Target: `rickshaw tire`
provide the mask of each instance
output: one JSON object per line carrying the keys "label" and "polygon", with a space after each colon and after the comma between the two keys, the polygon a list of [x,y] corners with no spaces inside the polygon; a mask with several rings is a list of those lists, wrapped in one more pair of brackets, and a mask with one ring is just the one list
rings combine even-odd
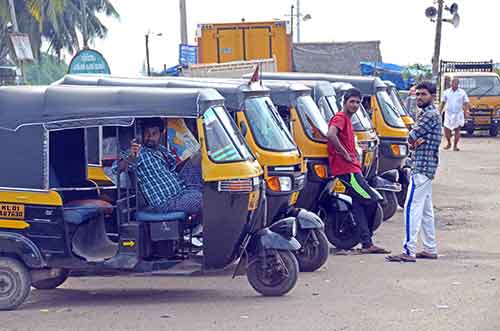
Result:
{"label": "rickshaw tire", "polygon": [[4,286],[9,286],[13,287],[11,293],[3,294],[5,295],[0,294],[0,310],[14,310],[20,306],[26,299],[29,295],[31,290],[31,275],[27,267],[20,261],[14,258],[8,257],[0,257],[0,282],[3,279]]}
{"label": "rickshaw tire", "polygon": [[404,206],[406,199],[408,187],[408,185],[404,184],[403,183],[401,191],[396,193],[398,204],[401,208],[404,208]]}
{"label": "rickshaw tire", "polygon": [[393,217],[397,211],[398,205],[397,197],[395,192],[387,191],[383,191],[382,194],[384,198],[384,201],[382,202],[383,214],[384,215],[383,220],[386,221]]}
{"label": "rickshaw tire", "polygon": [[497,137],[499,132],[499,130],[498,125],[493,125],[495,126],[491,126],[489,130],[489,135],[492,137]]}
{"label": "rickshaw tire", "polygon": [[260,257],[258,256],[253,257],[248,266],[247,273],[247,277],[248,281],[254,290],[264,296],[283,296],[290,292],[295,286],[298,280],[299,268],[298,262],[295,256],[291,251],[281,250],[277,251],[289,275],[281,282],[275,286],[269,286],[260,280],[259,274],[260,262],[259,264]]}
{"label": "rickshaw tire", "polygon": [[377,202],[376,210],[372,226],[372,231],[373,233],[379,228],[383,221],[383,209],[379,202],[378,204]]}
{"label": "rickshaw tire", "polygon": [[45,279],[37,281],[32,283],[32,287],[36,288],[38,290],[51,290],[56,288],[63,284],[67,279],[69,275],[69,271],[65,270],[63,270],[61,274],[58,276],[54,278]]}
{"label": "rickshaw tire", "polygon": [[325,224],[325,233],[327,238],[331,245],[338,249],[349,250],[360,244],[361,232],[359,225],[352,229],[351,235],[347,238],[339,238],[335,233],[336,223],[335,212],[328,212],[324,209],[320,207],[318,214]]}
{"label": "rickshaw tire", "polygon": [[[301,251],[294,251],[299,265],[299,270],[302,272],[311,272],[315,271],[321,267],[325,264],[328,258],[329,252],[329,245],[328,240],[323,230],[315,229],[306,231],[299,231],[297,238],[300,243],[302,247],[305,247],[303,241],[309,237],[309,231],[313,231],[315,233],[318,243],[316,247],[303,249],[314,249],[314,253],[312,257],[307,254],[302,254]],[[309,240],[306,244],[310,245],[313,243]]]}

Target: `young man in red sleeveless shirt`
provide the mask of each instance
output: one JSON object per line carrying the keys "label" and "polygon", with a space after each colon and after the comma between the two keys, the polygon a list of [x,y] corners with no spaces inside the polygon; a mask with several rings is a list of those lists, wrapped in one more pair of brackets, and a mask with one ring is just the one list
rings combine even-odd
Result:
{"label": "young man in red sleeveless shirt", "polygon": [[341,179],[351,185],[347,185],[348,194],[353,198],[353,210],[354,216],[361,231],[361,241],[362,247],[361,252],[365,254],[387,254],[388,251],[373,244],[372,239],[373,231],[372,233],[373,222],[377,206],[377,201],[372,189],[368,184],[362,175],[361,164],[357,155],[353,128],[351,118],[359,109],[362,95],[358,89],[351,89],[345,92],[344,98],[343,111],[337,113],[330,121],[328,135],[328,150],[330,167],[332,175]]}

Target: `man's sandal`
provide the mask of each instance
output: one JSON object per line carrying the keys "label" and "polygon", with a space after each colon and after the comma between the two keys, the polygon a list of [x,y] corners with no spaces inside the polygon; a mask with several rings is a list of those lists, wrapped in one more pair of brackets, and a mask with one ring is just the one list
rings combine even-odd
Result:
{"label": "man's sandal", "polygon": [[399,255],[389,255],[385,257],[386,261],[389,262],[416,262],[416,258],[413,257],[405,254],[401,254]]}

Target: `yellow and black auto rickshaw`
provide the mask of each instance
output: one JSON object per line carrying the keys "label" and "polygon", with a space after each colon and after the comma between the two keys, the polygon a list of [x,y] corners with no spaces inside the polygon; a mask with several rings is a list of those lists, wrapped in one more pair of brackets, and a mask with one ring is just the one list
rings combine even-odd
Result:
{"label": "yellow and black auto rickshaw", "polygon": [[324,231],[324,225],[317,215],[304,209],[299,209],[294,207],[301,191],[304,187],[306,170],[303,156],[297,148],[290,133],[279,116],[269,96],[269,90],[262,87],[259,83],[237,82],[232,83],[214,79],[189,79],[175,78],[141,79],[130,79],[113,77],[85,76],[66,76],[57,84],[73,84],[111,86],[130,86],[174,88],[213,88],[223,95],[227,109],[239,127],[251,150],[264,170],[264,176],[266,183],[266,212],[267,216],[263,215],[269,222],[275,222],[285,217],[294,217],[297,222],[297,239],[301,244],[301,249],[296,252],[297,257],[301,271],[313,271],[318,269],[326,262],[328,255],[328,244]]}
{"label": "yellow and black auto rickshaw", "polygon": [[[0,87],[0,136],[4,152],[9,155],[0,165],[0,310],[15,309],[27,299],[31,286],[41,289],[54,289],[75,273],[87,275],[168,272],[191,274],[198,271],[220,270],[239,260],[235,275],[245,270],[250,284],[259,294],[275,296],[287,294],[295,286],[298,275],[298,263],[293,252],[301,247],[295,238],[296,222],[294,218],[285,218],[266,227],[265,219],[257,216],[265,206],[263,171],[224,107],[224,98],[212,89],[162,89],[115,87],[52,86],[48,87]],[[199,142],[202,173],[203,207],[201,215],[190,215],[181,211],[164,213],[152,211],[140,203],[141,192],[136,184],[123,187],[118,179],[113,200],[103,200],[98,186],[88,178],[85,127],[117,128],[130,127],[137,133],[139,119],[151,117],[183,119]],[[192,236],[193,226],[203,224],[203,247],[194,247],[184,238]],[[115,225],[116,233],[106,231],[110,222]]]}
{"label": "yellow and black auto rickshaw", "polygon": [[408,131],[400,115],[395,109],[387,92],[387,87],[378,77],[353,76],[349,76],[315,73],[271,73],[267,72],[261,74],[261,78],[266,80],[281,79],[286,76],[286,80],[321,80],[336,83],[349,83],[361,90],[363,97],[363,103],[364,109],[371,115],[372,124],[379,138],[378,150],[377,175],[383,180],[376,183],[371,183],[372,186],[382,188],[381,193],[384,197],[384,218],[389,218],[393,216],[397,210],[398,202],[396,194],[401,194],[401,181],[405,182],[408,179],[400,177],[400,172],[407,177],[407,173],[402,171],[404,162],[408,154],[408,146],[407,141],[408,135]]}

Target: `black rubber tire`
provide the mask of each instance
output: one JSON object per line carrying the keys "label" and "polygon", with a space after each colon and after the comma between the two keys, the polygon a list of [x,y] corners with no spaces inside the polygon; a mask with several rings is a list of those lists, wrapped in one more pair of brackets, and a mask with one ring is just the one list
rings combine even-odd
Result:
{"label": "black rubber tire", "polygon": [[377,203],[377,210],[376,210],[372,226],[372,231],[373,233],[379,228],[383,221],[383,210],[381,205],[379,204],[381,203]]}
{"label": "black rubber tire", "polygon": [[265,277],[262,273],[261,258],[257,256],[251,259],[247,271],[247,278],[249,283],[256,291],[264,296],[282,296],[290,292],[295,286],[298,280],[299,266],[295,255],[290,251],[273,251],[277,253],[281,259],[288,274],[285,278],[279,279],[277,283],[269,284],[266,282]]}
{"label": "black rubber tire", "polygon": [[492,137],[497,137],[499,132],[499,129],[497,125],[493,125],[495,126],[491,126],[489,130],[489,135]]}
{"label": "black rubber tire", "polygon": [[[324,265],[328,259],[329,251],[329,244],[324,231],[317,229],[311,229],[313,230],[299,230],[296,238],[302,246],[300,250],[294,252],[298,262],[300,272],[311,272],[315,271]],[[311,231],[316,235],[317,241],[317,245],[315,246],[310,238]]]}
{"label": "black rubber tire", "polygon": [[29,271],[22,262],[10,257],[0,257],[0,310],[13,310],[20,306],[26,299],[30,293],[31,289],[31,275]]}
{"label": "black rubber tire", "polygon": [[32,283],[32,287],[33,287],[39,290],[51,290],[56,288],[63,284],[67,279],[69,275],[69,273],[67,270],[63,270],[59,276],[54,278],[46,279],[38,281]]}
{"label": "black rubber tire", "polygon": [[381,191],[382,197],[383,195],[384,201],[382,202],[383,214],[383,220],[386,221],[393,217],[397,210],[398,206],[397,198],[395,192],[387,191]]}
{"label": "black rubber tire", "polygon": [[406,197],[408,189],[408,185],[403,183],[401,191],[396,193],[398,204],[401,208],[404,208],[405,200],[406,202]]}
{"label": "black rubber tire", "polygon": [[472,137],[474,134],[474,129],[466,129],[466,132],[469,137]]}
{"label": "black rubber tire", "polygon": [[336,220],[335,213],[328,213],[324,211],[325,210],[321,208],[318,214],[323,221],[325,225],[325,233],[327,237],[329,242],[338,249],[350,250],[356,246],[360,243],[361,232],[359,226],[353,227],[351,232],[343,236],[339,236],[336,232]]}

